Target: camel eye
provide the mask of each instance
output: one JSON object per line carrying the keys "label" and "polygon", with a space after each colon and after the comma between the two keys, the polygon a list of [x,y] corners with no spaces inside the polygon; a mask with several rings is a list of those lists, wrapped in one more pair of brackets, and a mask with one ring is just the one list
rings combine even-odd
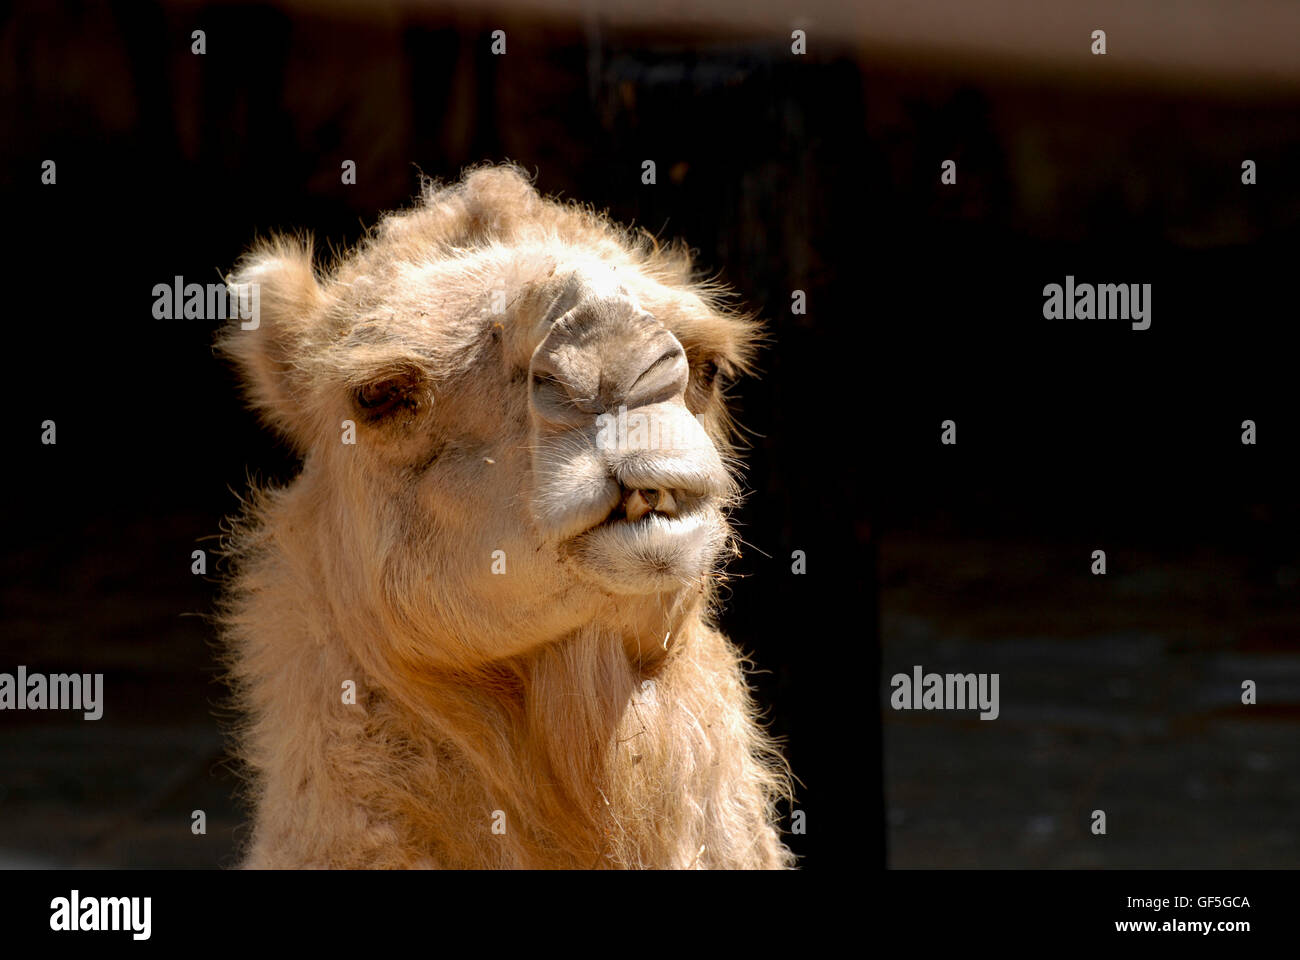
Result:
{"label": "camel eye", "polygon": [[418,407],[420,376],[416,371],[401,371],[367,383],[356,389],[354,396],[355,403],[364,413],[368,419],[376,420],[400,409],[411,411]]}
{"label": "camel eye", "polygon": [[392,400],[396,391],[392,383],[387,381],[382,383],[365,385],[357,392],[358,401],[363,408],[372,409],[383,406]]}

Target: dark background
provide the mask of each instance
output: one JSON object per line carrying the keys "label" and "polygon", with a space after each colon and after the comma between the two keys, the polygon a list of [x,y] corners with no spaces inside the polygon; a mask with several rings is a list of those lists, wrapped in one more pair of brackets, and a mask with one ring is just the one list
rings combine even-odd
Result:
{"label": "dark background", "polygon": [[[585,201],[665,237],[684,237],[769,323],[761,376],[736,387],[739,420],[750,431],[744,540],[723,624],[763,670],[754,678],[798,778],[808,834],[789,838],[807,870],[871,866],[1300,866],[1300,513],[1295,492],[1294,265],[1300,230],[1300,86],[1218,82],[1187,72],[1103,76],[1086,52],[1067,70],[864,47],[849,35],[811,29],[808,56],[791,56],[788,25],[771,31],[657,27],[509,12],[478,15],[415,5],[374,17],[337,7],[19,2],[3,21],[3,206],[8,214],[7,447],[0,670],[105,672],[106,716],[94,724],[61,713],[0,715],[0,865],[229,866],[243,832],[221,734],[210,612],[220,570],[192,576],[190,551],[211,548],[247,479],[288,480],[295,463],[239,404],[232,375],[211,356],[211,324],[151,317],[155,283],[217,281],[256,234],[305,227],[339,248],[417,192],[419,173],[453,179],[466,164],[510,158],[536,174],[540,190]],[[928,670],[1001,672],[1002,718],[888,710],[887,677],[920,663]],[[1134,333],[1126,321],[1044,321],[1042,287],[1069,274],[1084,282],[1152,283],[1153,327]],[[959,445],[939,446],[939,423],[957,420]],[[1259,706],[1239,705],[1241,680],[1259,683]],[[1109,835],[1090,836],[1088,815],[1106,809]],[[1239,443],[1244,418],[1260,425],[1257,447]],[[490,55],[491,30],[507,30],[507,56]],[[1240,184],[1241,160],[1257,161],[1259,185]],[[192,809],[208,812],[208,835],[190,835]],[[42,420],[57,421],[58,445],[39,444]],[[190,30],[207,31],[207,55],[190,54]],[[1088,573],[1096,548],[1107,550],[1108,576]],[[57,161],[58,185],[40,184],[42,160]],[[958,162],[957,185],[939,185],[945,159]],[[790,313],[792,290],[807,291],[807,315]],[[644,159],[657,161],[658,184],[640,184]],[[357,185],[340,184],[340,163],[356,161]],[[807,575],[790,574],[794,549],[807,551]]]}

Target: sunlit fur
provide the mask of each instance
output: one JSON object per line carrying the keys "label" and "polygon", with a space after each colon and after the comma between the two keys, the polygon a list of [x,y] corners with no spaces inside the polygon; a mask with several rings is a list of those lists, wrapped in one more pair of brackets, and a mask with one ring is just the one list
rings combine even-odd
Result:
{"label": "sunlit fur", "polygon": [[[220,617],[240,722],[235,736],[255,812],[244,863],[253,867],[773,868],[792,862],[775,826],[777,801],[790,795],[786,764],[758,723],[739,652],[710,621],[720,567],[643,597],[607,593],[564,548],[537,531],[529,508],[537,493],[527,377],[519,377],[546,331],[539,320],[557,281],[603,264],[682,342],[692,369],[685,399],[727,464],[733,464],[722,384],[748,370],[757,326],[725,305],[725,290],[694,278],[688,252],[627,231],[584,207],[542,199],[513,167],[484,167],[449,187],[429,183],[415,208],[387,216],[357,249],[326,265],[314,264],[309,241],[279,237],[259,243],[231,277],[260,284],[260,326],[249,331],[232,322],[218,343],[240,372],[250,404],[304,458],[301,473],[285,488],[251,491],[226,540],[232,572]],[[419,381],[409,411],[377,425],[358,414],[355,390],[396,372]],[[356,422],[356,444],[341,443],[343,420]],[[492,573],[494,551],[505,551],[506,574]],[[344,703],[344,682],[355,682],[356,704]]]}

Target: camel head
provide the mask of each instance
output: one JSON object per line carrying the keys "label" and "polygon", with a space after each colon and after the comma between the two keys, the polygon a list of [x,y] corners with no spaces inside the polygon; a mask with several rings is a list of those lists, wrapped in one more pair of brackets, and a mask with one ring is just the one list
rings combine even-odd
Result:
{"label": "camel head", "polygon": [[219,344],[236,362],[251,403],[303,458],[302,472],[289,487],[271,494],[266,509],[281,511],[280,545],[319,599],[311,618],[317,629],[384,640],[412,665],[469,668],[521,653],[594,625],[642,656],[664,648],[678,622],[707,605],[731,539],[726,517],[737,496],[723,386],[748,367],[757,331],[754,322],[726,307],[719,287],[695,281],[688,251],[633,234],[583,207],[543,199],[513,167],[486,167],[451,186],[428,186],[414,209],[387,216],[358,248],[324,269],[313,263],[310,243],[277,237],[253,248],[229,279],[258,286],[259,316],[230,324]]}

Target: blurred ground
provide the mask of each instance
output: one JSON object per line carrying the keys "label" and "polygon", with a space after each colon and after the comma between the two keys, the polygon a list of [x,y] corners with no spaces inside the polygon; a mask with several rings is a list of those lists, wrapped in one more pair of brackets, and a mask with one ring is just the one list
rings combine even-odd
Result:
{"label": "blurred ground", "polygon": [[[1259,582],[1245,556],[1205,549],[1184,554],[1125,551],[1123,565],[1098,578],[1088,572],[1087,554],[1040,542],[993,542],[902,535],[881,541],[882,703],[888,705],[889,677],[921,664],[927,672],[1000,673],[1001,716],[984,722],[974,713],[883,710],[889,862],[894,867],[1300,867],[1300,657],[1293,634],[1297,601],[1293,569],[1274,570],[1274,583]],[[1107,835],[1094,837],[1089,829],[1094,808],[1107,814]],[[1259,704],[1241,705],[1241,681],[1257,683]]]}
{"label": "blurred ground", "polygon": [[[216,680],[211,628],[204,618],[211,610],[213,580],[191,574],[188,560],[196,535],[214,529],[213,519],[178,513],[155,517],[123,515],[119,511],[80,526],[76,514],[46,528],[42,537],[21,554],[0,554],[0,606],[4,611],[6,671],[24,663],[31,672],[97,671],[105,673],[103,717],[91,722],[72,711],[9,712],[0,728],[0,867],[41,866],[211,867],[233,863],[237,817],[233,796],[237,781],[225,760],[218,716],[224,691]],[[192,811],[206,812],[207,833],[191,833]]]}

